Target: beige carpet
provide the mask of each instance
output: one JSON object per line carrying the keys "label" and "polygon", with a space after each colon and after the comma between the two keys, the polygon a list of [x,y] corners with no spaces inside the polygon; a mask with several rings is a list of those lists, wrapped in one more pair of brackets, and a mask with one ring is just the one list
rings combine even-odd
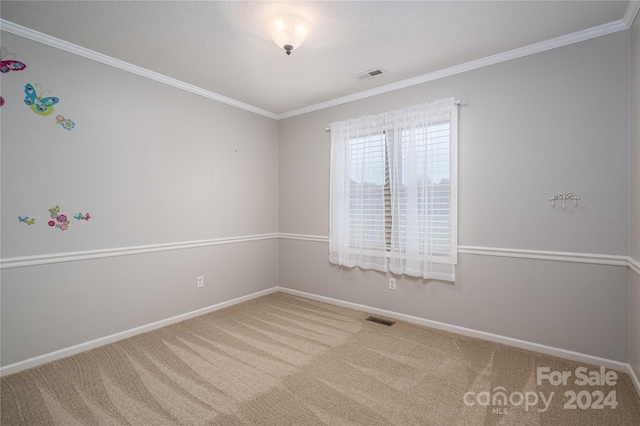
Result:
{"label": "beige carpet", "polygon": [[[616,385],[576,385],[578,363],[400,322],[390,327],[366,321],[367,314],[280,293],[276,293],[3,378],[1,384],[1,426],[27,425],[337,425],[640,425],[640,400],[627,374],[617,373]],[[549,373],[567,371],[571,373],[566,385],[536,384],[537,367],[548,367]],[[587,375],[600,372],[598,366],[587,366]],[[500,406],[500,390],[508,396],[505,404]],[[570,401],[573,390],[577,401]]]}

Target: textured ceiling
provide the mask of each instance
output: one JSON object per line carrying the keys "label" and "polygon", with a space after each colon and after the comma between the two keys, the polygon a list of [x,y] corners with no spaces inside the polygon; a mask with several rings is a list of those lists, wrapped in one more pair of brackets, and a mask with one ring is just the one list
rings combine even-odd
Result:
{"label": "textured ceiling", "polygon": [[[2,19],[46,34],[276,114],[283,113],[425,74],[485,57],[620,20],[624,17],[628,1],[470,1],[363,1],[272,2],[268,1],[14,1],[1,0],[0,15]],[[288,56],[271,40],[266,30],[267,18],[280,11],[294,11],[307,17],[312,22],[312,32],[303,45]],[[385,69],[388,74],[362,82],[355,80],[353,75],[379,67]]]}

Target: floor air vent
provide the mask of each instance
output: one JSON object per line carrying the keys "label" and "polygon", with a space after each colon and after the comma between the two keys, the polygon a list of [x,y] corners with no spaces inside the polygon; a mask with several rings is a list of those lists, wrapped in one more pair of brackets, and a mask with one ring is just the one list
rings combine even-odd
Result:
{"label": "floor air vent", "polygon": [[396,323],[395,322],[372,316],[370,316],[365,319],[367,321],[378,323],[387,326],[391,326]]}

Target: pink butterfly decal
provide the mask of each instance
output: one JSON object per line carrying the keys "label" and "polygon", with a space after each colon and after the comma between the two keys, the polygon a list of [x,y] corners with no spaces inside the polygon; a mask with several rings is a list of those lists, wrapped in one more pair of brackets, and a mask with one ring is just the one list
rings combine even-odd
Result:
{"label": "pink butterfly decal", "polygon": [[25,69],[26,65],[20,61],[12,60],[6,60],[5,57],[13,56],[15,57],[16,55],[12,53],[7,53],[6,48],[2,47],[0,50],[0,70],[2,73],[6,73],[10,71],[20,71]]}

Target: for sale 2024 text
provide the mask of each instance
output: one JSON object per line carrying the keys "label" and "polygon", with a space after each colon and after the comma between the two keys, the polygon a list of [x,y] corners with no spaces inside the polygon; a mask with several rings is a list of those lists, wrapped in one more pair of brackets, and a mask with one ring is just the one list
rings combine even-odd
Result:
{"label": "for sale 2024 text", "polygon": [[[551,371],[549,367],[537,367],[537,385],[540,386],[546,381],[553,386],[567,386],[570,382],[576,386],[586,387],[601,386],[616,386],[618,378],[615,371],[606,371],[605,367],[601,366],[599,370],[590,370],[586,367],[579,367],[572,371]],[[606,393],[599,389],[590,391],[586,389],[577,392],[573,390],[568,390],[563,394],[567,399],[564,405],[564,409],[604,409],[608,407],[614,410],[618,404],[616,398],[616,391],[612,390]]]}

